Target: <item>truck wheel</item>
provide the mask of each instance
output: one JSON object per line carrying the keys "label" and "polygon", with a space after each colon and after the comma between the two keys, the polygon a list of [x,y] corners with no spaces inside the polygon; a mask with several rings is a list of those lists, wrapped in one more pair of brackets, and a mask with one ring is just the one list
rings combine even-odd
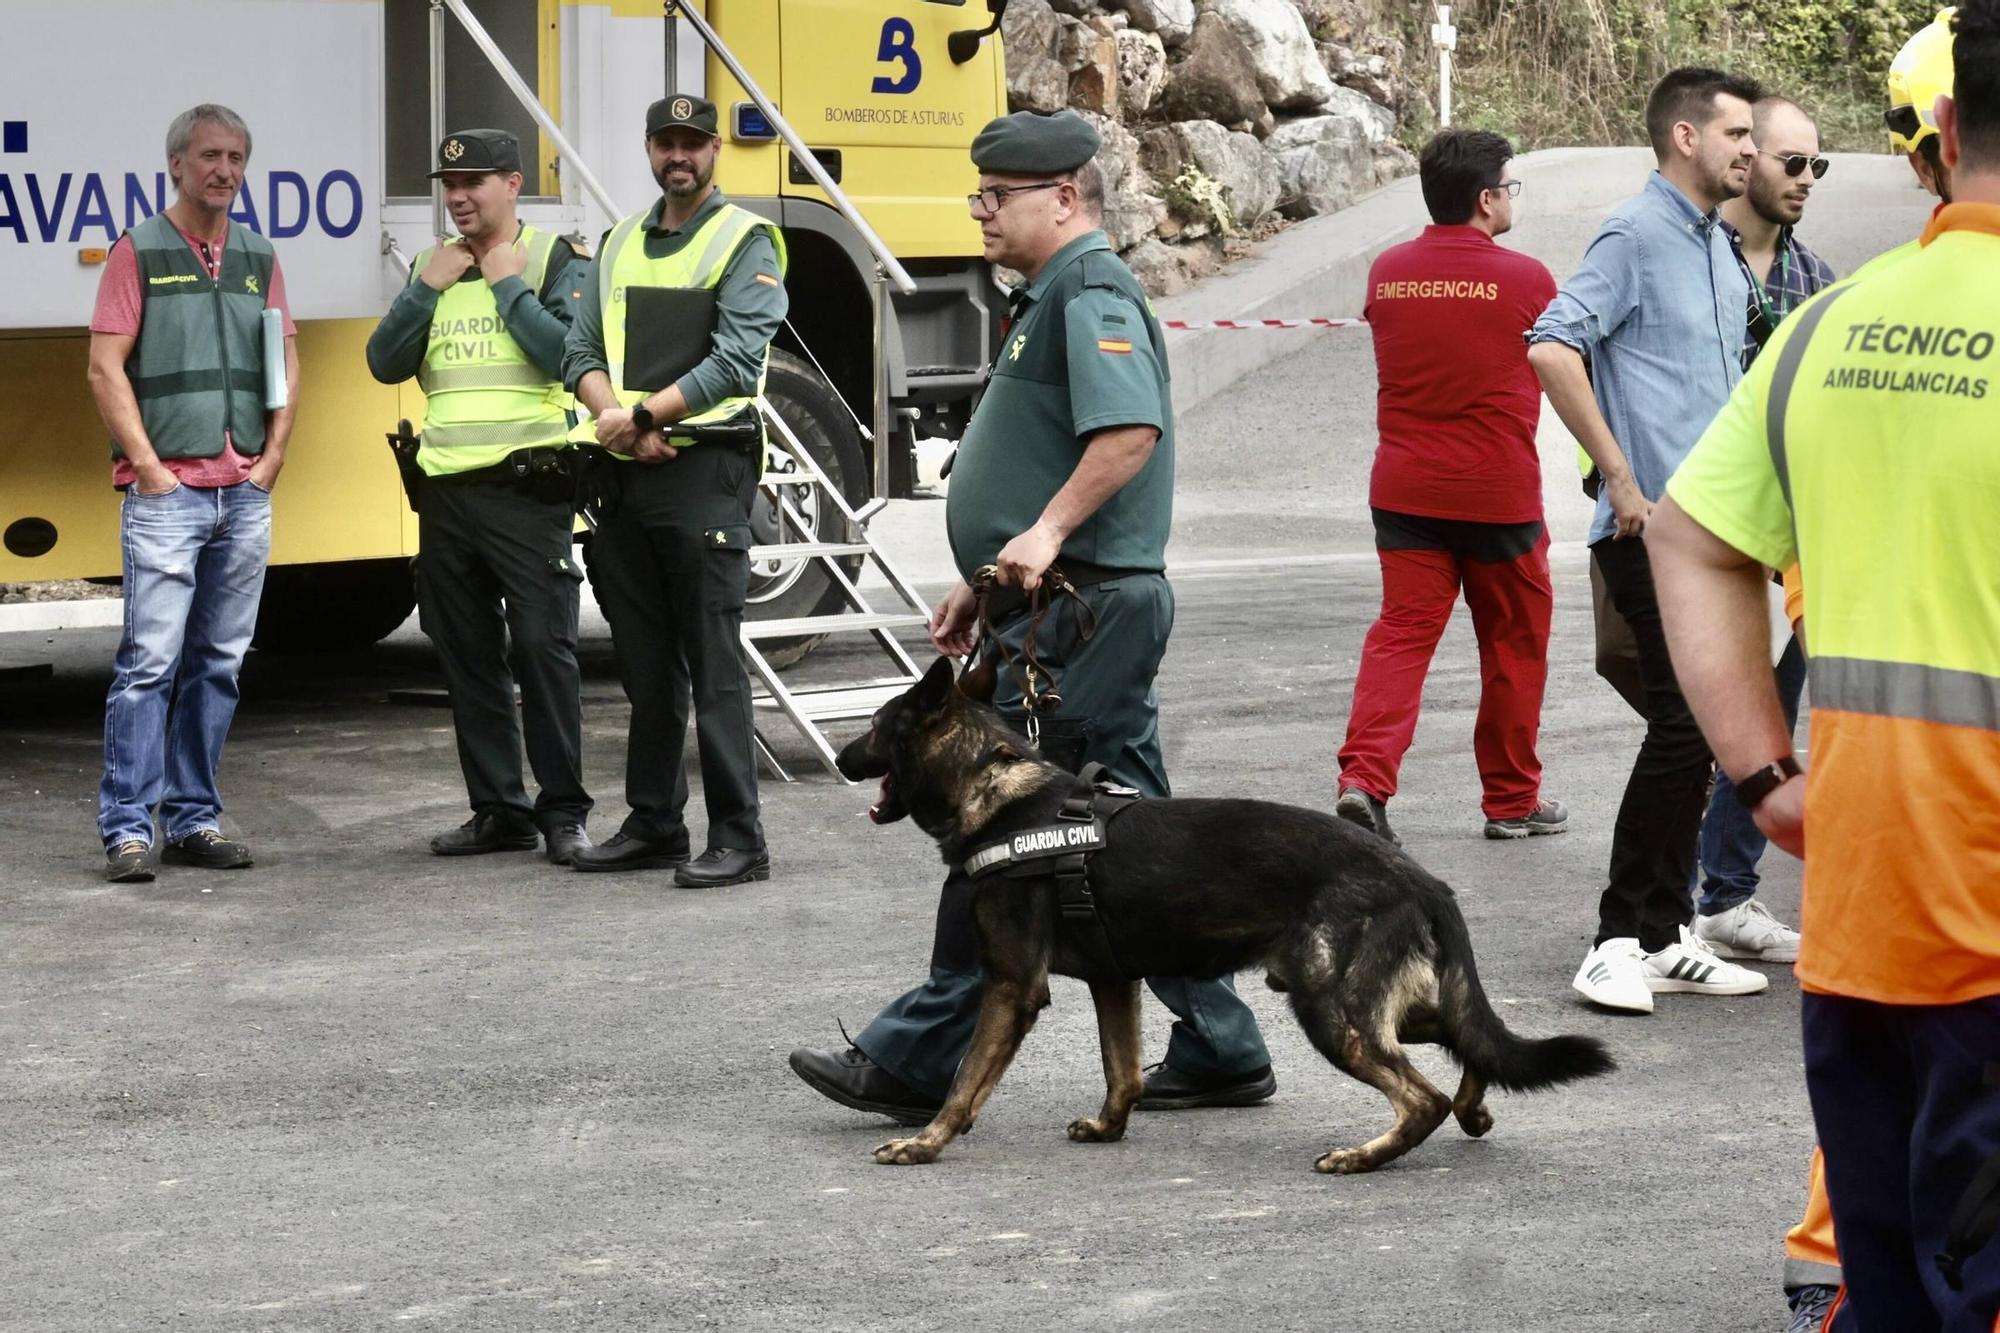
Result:
{"label": "truck wheel", "polygon": [[332,563],[273,566],[267,571],[252,645],[264,652],[290,654],[348,650],[366,647],[393,633],[411,614],[416,598],[411,559],[402,557]]}
{"label": "truck wheel", "polygon": [[[805,360],[776,348],[771,353],[764,394],[852,508],[858,508],[868,497],[868,466],[859,431],[836,393]],[[745,614],[751,620],[782,619],[838,613],[848,608],[845,597],[819,560],[771,558],[753,560]],[[858,534],[816,486],[804,482],[779,485],[778,492],[804,522],[805,533],[788,517],[781,525],[779,507],[770,490],[760,488],[752,503],[753,541],[760,546],[799,541],[842,542],[858,540]],[[760,650],[780,670],[801,660],[824,638],[823,634],[760,641]],[[773,430],[766,461],[767,474],[806,474]],[[857,577],[865,560],[860,555],[837,558],[848,579]]]}

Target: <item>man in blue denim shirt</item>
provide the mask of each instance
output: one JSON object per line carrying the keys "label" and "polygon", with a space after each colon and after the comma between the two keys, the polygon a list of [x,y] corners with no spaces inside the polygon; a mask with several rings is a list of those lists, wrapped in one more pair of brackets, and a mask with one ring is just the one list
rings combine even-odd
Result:
{"label": "man in blue denim shirt", "polygon": [[1592,558],[1636,640],[1649,722],[1614,827],[1608,885],[1601,897],[1599,931],[1572,985],[1595,1004],[1650,1013],[1656,991],[1742,995],[1766,989],[1767,978],[1717,957],[1692,934],[1689,885],[1713,759],[1674,677],[1642,535],[1653,502],[1741,377],[1749,288],[1718,221],[1718,205],[1745,192],[1755,153],[1751,109],[1761,92],[1751,82],[1714,70],[1683,67],[1666,75],[1648,97],[1646,124],[1659,166],[1640,194],[1613,209],[1572,277],[1529,332],[1530,359],[1552,404],[1604,477],[1590,534]]}

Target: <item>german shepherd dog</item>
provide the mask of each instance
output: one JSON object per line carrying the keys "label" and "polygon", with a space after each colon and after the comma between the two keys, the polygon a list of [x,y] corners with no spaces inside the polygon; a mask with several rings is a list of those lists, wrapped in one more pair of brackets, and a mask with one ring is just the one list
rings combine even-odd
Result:
{"label": "german shepherd dog", "polygon": [[[1361,1146],[1329,1150],[1314,1163],[1322,1173],[1371,1171],[1417,1146],[1452,1112],[1467,1135],[1482,1136],[1493,1124],[1482,1098],[1489,1083],[1524,1092],[1611,1071],[1615,1063],[1599,1040],[1572,1035],[1529,1041],[1510,1032],[1493,1011],[1478,979],[1468,930],[1450,889],[1385,840],[1326,813],[1252,799],[1140,800],[1117,815],[1089,866],[1089,881],[1121,960],[1143,975],[1217,977],[1261,964],[1271,988],[1285,994],[1311,1041],[1337,1068],[1385,1093],[1395,1113],[1393,1127]],[[971,1126],[1045,1005],[1050,971],[1087,981],[1097,1014],[1107,1091],[1100,1113],[1067,1126],[1072,1141],[1120,1140],[1142,1089],[1138,983],[1097,962],[1062,929],[1053,872],[1043,877],[981,879],[972,899],[986,982],[971,1046],[935,1119],[917,1134],[885,1143],[873,1154],[879,1164],[927,1164]],[[1052,823],[1074,783],[1071,774],[1042,758],[990,707],[959,691],[949,659],[939,659],[920,682],[876,711],[869,731],[841,751],[837,767],[850,780],[882,779],[869,816],[884,825],[908,816],[938,841],[947,865],[959,864],[972,845]],[[1456,1097],[1448,1099],[1407,1061],[1404,1041],[1441,1044],[1464,1068]]]}

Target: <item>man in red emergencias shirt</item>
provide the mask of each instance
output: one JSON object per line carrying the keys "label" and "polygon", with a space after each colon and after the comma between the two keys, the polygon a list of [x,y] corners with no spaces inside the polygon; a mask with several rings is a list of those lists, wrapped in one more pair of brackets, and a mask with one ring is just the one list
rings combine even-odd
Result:
{"label": "man in red emergencias shirt", "polygon": [[1340,767],[1337,813],[1394,841],[1385,811],[1416,726],[1425,674],[1461,588],[1471,613],[1482,660],[1482,694],[1474,734],[1487,838],[1517,838],[1565,831],[1567,814],[1560,802],[1542,797],[1536,748],[1553,603],[1536,438],[1542,392],[1527,359],[1523,335],[1556,294],[1556,283],[1543,264],[1494,243],[1512,224],[1511,144],[1490,131],[1447,130],[1430,140],[1419,163],[1422,193],[1434,222],[1416,239],[1383,252],[1371,269],[1366,307],[1378,365],[1378,446],[1369,493],[1383,578],[1382,612],[1366,636]]}

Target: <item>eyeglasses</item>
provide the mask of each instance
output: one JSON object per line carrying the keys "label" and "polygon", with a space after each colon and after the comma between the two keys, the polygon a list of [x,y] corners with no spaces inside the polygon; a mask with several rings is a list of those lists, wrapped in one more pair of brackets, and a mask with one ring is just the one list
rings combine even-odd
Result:
{"label": "eyeglasses", "polygon": [[984,211],[990,214],[997,213],[1012,196],[1019,194],[1057,187],[1068,182],[1058,180],[1020,186],[988,187],[966,197],[969,208]]}
{"label": "eyeglasses", "polygon": [[1813,179],[1823,178],[1830,165],[1830,160],[1824,156],[1809,156],[1802,154],[1783,155],[1762,150],[1758,150],[1761,155],[1780,160],[1785,163],[1785,174],[1789,177],[1799,177],[1810,167]]}
{"label": "eyeglasses", "polygon": [[1504,192],[1509,199],[1518,198],[1524,183],[1520,180],[1516,179],[1494,184],[1484,189],[1493,192]]}

